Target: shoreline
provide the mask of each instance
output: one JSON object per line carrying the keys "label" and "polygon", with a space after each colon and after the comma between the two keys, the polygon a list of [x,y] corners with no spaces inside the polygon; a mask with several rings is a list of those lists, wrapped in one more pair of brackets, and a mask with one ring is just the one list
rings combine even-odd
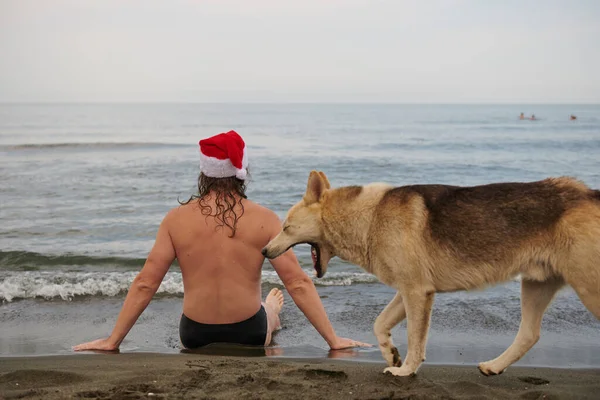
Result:
{"label": "shoreline", "polygon": [[[146,356],[159,357],[196,356],[203,357],[221,357],[235,359],[260,359],[268,361],[297,362],[307,361],[313,363],[325,362],[355,364],[378,365],[385,369],[386,365],[378,347],[337,350],[333,351],[310,346],[298,346],[281,348],[275,347],[264,348],[260,347],[240,346],[230,344],[218,345],[210,345],[204,349],[192,350],[183,349],[178,351],[166,352],[147,350],[110,353],[98,352],[68,352],[52,354],[40,354],[6,355],[0,354],[0,362],[17,362],[18,360],[64,358],[90,356],[142,357]],[[600,367],[582,365],[570,366],[554,366],[543,364],[530,364],[522,365],[517,362],[509,368],[545,370],[572,371],[598,371],[600,380]],[[422,366],[450,368],[473,368],[477,370],[478,362],[437,362],[428,359]],[[281,354],[283,349],[289,354]]]}
{"label": "shoreline", "polygon": [[[427,364],[446,365],[472,365],[495,358],[508,348],[517,334],[520,317],[519,284],[508,284],[480,292],[468,292],[439,296],[434,305],[427,345]],[[102,297],[73,302],[24,300],[0,306],[0,356],[18,356],[72,355],[71,346],[108,335],[113,328],[116,316],[122,305],[122,297]],[[597,340],[600,323],[581,303],[570,290],[559,294],[544,316],[540,341],[516,364],[520,366],[545,366],[565,368],[600,368],[600,354]],[[393,290],[381,284],[320,287],[319,292],[330,319],[338,335],[373,344],[377,343],[373,330],[373,321],[393,296]],[[163,298],[153,300],[122,343],[121,352],[136,352],[179,354],[181,347],[178,329],[181,306],[181,298]],[[291,300],[285,302],[281,316],[283,328],[274,335],[273,351],[277,351],[287,358],[326,358],[330,356],[328,346]],[[382,362],[382,356],[377,348],[360,350],[348,355],[354,361]],[[400,348],[406,349],[406,322],[392,329],[392,336]],[[242,353],[205,348],[207,353],[219,355],[247,355]],[[271,286],[265,285],[263,291],[269,290]]]}
{"label": "shoreline", "polygon": [[503,374],[486,378],[473,366],[424,364],[416,376],[401,378],[383,374],[385,363],[365,362],[345,359],[229,356],[191,353],[169,354],[157,353],[79,354],[62,356],[0,357],[0,398],[56,399],[67,398],[207,398],[224,399],[237,398],[274,399],[283,396],[290,399],[321,398],[335,399],[392,398],[480,398],[499,399],[512,398],[593,399],[600,391],[600,369],[592,369],[512,366]]}

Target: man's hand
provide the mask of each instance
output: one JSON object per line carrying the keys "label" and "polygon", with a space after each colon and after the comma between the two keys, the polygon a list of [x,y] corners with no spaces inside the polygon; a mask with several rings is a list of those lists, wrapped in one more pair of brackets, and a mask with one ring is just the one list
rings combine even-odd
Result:
{"label": "man's hand", "polygon": [[337,350],[356,347],[372,347],[372,345],[370,344],[345,338],[337,337],[335,341],[331,344],[330,345],[331,350]]}
{"label": "man's hand", "polygon": [[119,346],[116,345],[108,339],[100,339],[75,346],[73,346],[73,351],[100,351],[115,352],[119,350]]}
{"label": "man's hand", "polygon": [[147,306],[158,289],[164,277],[176,256],[175,250],[169,232],[169,221],[174,211],[172,209],[163,220],[158,230],[155,243],[142,269],[137,275],[130,287],[112,333],[109,338],[95,340],[72,347],[74,351],[118,352],[120,344]]}

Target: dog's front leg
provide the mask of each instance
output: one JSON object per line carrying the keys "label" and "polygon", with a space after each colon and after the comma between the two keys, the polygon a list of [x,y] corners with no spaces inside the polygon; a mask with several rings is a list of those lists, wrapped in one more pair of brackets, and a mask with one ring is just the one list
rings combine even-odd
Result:
{"label": "dog's front leg", "polygon": [[393,341],[391,335],[391,329],[406,318],[406,312],[400,291],[398,292],[390,303],[385,308],[377,318],[374,325],[374,331],[381,351],[384,358],[389,366],[400,367],[402,363],[400,355],[397,349],[393,344]]}
{"label": "dog's front leg", "polygon": [[403,300],[406,310],[407,317],[408,347],[407,356],[404,363],[401,367],[389,367],[383,370],[397,376],[408,376],[416,373],[420,365],[425,359],[425,350],[434,296],[434,292],[425,292],[421,290],[411,290],[403,291]]}

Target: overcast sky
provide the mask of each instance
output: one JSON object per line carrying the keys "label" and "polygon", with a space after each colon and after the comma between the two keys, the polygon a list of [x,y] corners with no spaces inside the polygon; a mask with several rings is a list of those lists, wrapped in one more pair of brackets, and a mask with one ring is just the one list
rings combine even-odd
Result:
{"label": "overcast sky", "polygon": [[600,103],[600,1],[592,0],[445,0],[386,1],[363,0],[0,0],[0,101],[105,101],[300,102],[505,103],[517,102]]}

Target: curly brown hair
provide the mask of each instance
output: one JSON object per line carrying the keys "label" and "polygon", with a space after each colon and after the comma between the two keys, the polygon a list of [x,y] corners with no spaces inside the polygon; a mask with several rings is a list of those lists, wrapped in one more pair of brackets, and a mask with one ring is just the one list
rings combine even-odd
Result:
{"label": "curly brown hair", "polygon": [[[178,200],[181,205],[188,204],[193,201],[197,200],[202,212],[206,217],[214,217],[217,222],[216,229],[220,228],[227,227],[232,231],[230,238],[235,236],[238,220],[244,215],[244,207],[241,200],[247,198],[245,193],[246,189],[246,181],[235,177],[217,178],[209,177],[200,172],[198,179],[198,194],[193,194],[185,203]],[[214,212],[207,200],[212,198],[213,193],[216,209]],[[241,209],[238,216],[235,207],[239,205]]]}

